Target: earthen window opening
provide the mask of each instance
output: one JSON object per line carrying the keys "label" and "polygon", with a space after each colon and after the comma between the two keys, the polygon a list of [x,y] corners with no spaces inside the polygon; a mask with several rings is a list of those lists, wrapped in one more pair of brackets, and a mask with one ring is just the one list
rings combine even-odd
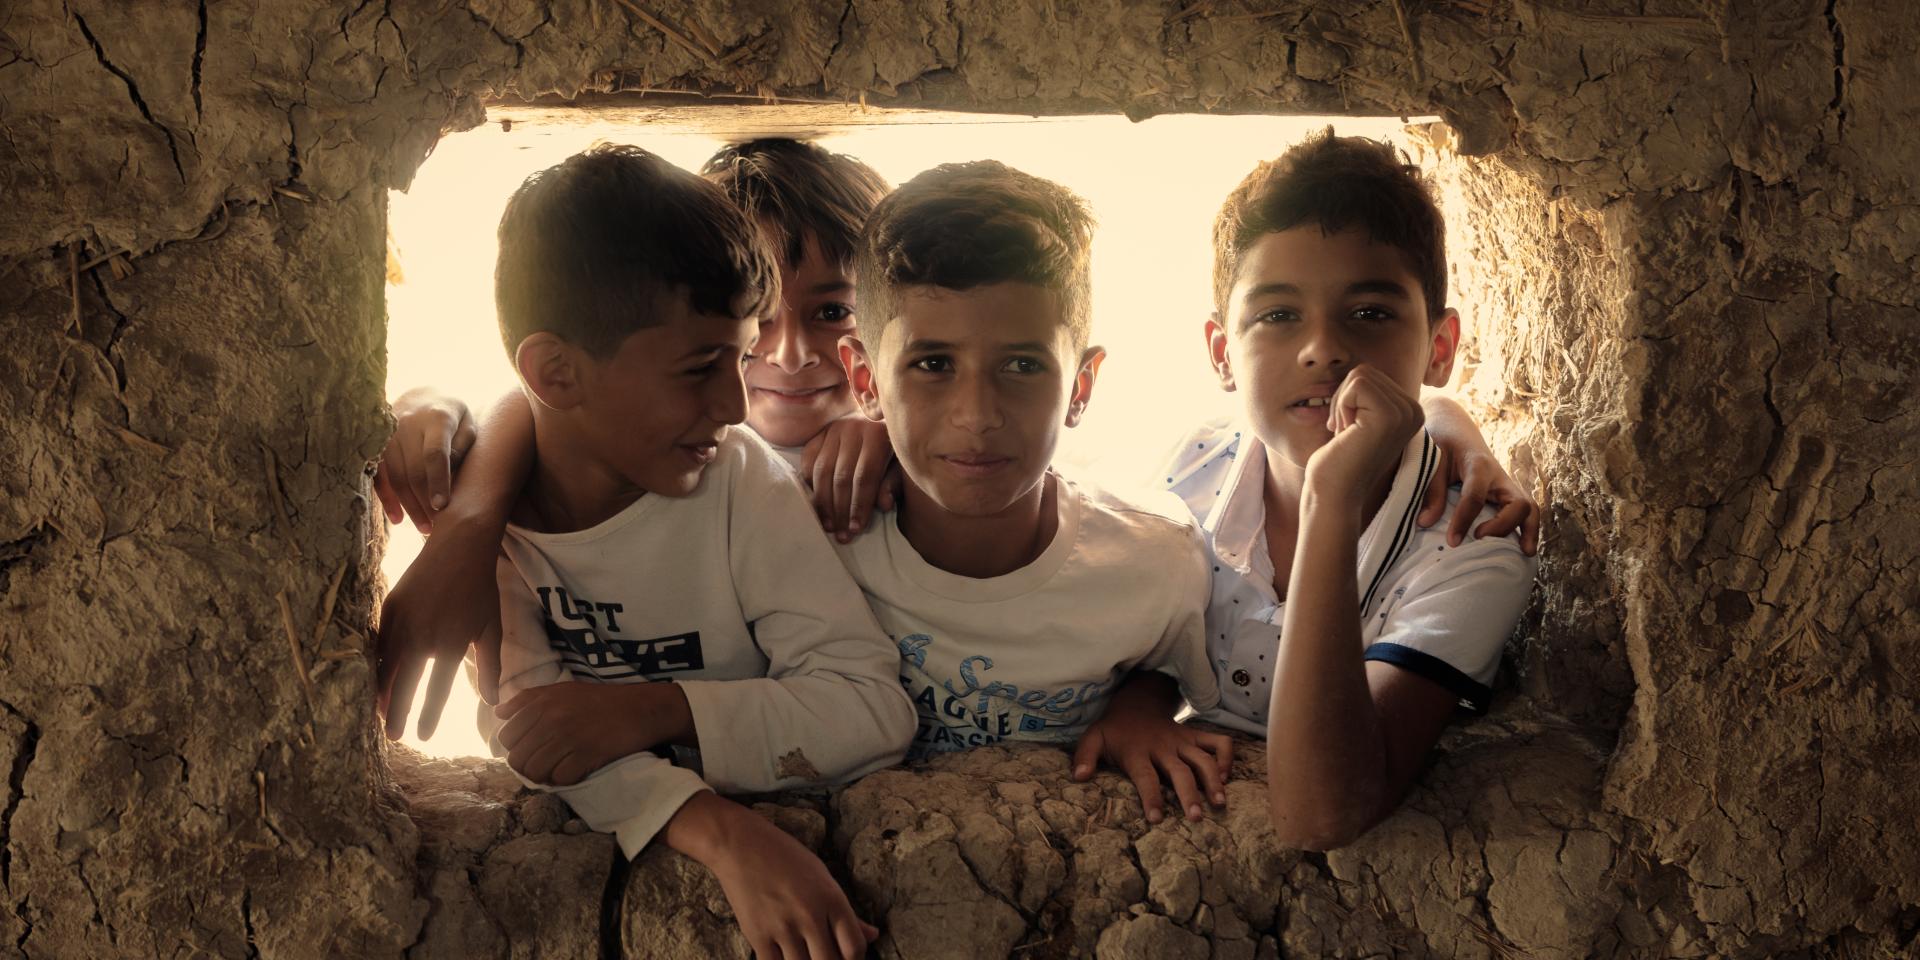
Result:
{"label": "earthen window opening", "polygon": [[[1339,133],[1390,140],[1430,166],[1434,149],[1407,122],[1392,118],[1170,115],[1135,123],[1119,116],[1032,117],[832,106],[759,106],[597,110],[495,106],[479,129],[445,137],[405,191],[389,197],[388,398],[417,385],[428,384],[481,408],[517,384],[495,331],[492,295],[495,230],[504,202],[525,176],[602,140],[638,144],[692,170],[725,142],[759,136],[805,137],[865,160],[895,185],[940,162],[992,158],[1065,184],[1088,200],[1100,222],[1094,254],[1094,339],[1111,352],[1085,422],[1062,435],[1059,460],[1111,483],[1141,483],[1173,439],[1194,422],[1233,411],[1232,398],[1220,391],[1204,361],[1200,329],[1211,304],[1209,227],[1223,197],[1254,165],[1331,123]],[[471,721],[477,698],[458,683],[434,739],[422,743],[410,729],[406,742],[434,756],[485,754]],[[392,529],[382,564],[390,584],[420,550],[421,538],[409,526]]]}

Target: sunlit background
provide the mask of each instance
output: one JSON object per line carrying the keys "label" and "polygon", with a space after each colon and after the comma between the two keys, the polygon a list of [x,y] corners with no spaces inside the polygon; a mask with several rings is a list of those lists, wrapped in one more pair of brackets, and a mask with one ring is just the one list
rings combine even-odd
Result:
{"label": "sunlit background", "polygon": [[[1093,340],[1110,352],[1082,425],[1065,433],[1056,460],[1077,474],[1112,484],[1140,484],[1173,442],[1196,422],[1232,411],[1232,398],[1220,391],[1206,362],[1202,327],[1211,308],[1211,221],[1225,195],[1253,166],[1332,122],[1339,133],[1405,142],[1403,122],[1394,119],[1166,116],[1135,123],[1120,117],[1037,118],[830,107],[795,109],[758,106],[586,114],[579,111],[494,111],[484,127],[444,138],[407,192],[390,196],[389,398],[418,385],[430,385],[481,410],[518,383],[498,339],[492,299],[495,232],[505,202],[524,177],[602,140],[636,144],[692,171],[725,142],[755,136],[795,136],[861,158],[896,185],[936,163],[990,158],[1066,185],[1090,203],[1099,222],[1093,260]],[[470,686],[458,683],[433,739],[421,743],[410,724],[406,742],[430,754],[453,757],[487,752],[472,723],[478,700]],[[422,543],[411,527],[393,529],[382,566],[390,584],[412,560]]]}

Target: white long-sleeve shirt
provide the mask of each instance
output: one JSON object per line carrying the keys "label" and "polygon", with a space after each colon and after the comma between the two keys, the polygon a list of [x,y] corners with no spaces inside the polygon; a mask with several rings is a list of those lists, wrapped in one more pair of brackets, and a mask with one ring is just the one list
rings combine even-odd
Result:
{"label": "white long-sleeve shirt", "polygon": [[[1361,647],[1355,654],[1414,672],[1457,695],[1463,708],[1484,712],[1504,644],[1530,597],[1536,562],[1521,551],[1517,535],[1466,540],[1457,547],[1448,547],[1445,522],[1423,530],[1415,521],[1435,464],[1436,445],[1423,430],[1410,439],[1385,500],[1356,542]],[[1249,733],[1264,734],[1270,704],[1272,671],[1284,620],[1265,534],[1265,447],[1248,427],[1223,420],[1204,425],[1179,442],[1155,479],[1182,498],[1205,529],[1213,566],[1206,641],[1221,690],[1218,709],[1193,704],[1203,719]],[[1449,494],[1449,508],[1459,500],[1455,490]],[[1495,512],[1486,506],[1482,521]]]}
{"label": "white long-sleeve shirt", "polygon": [[[915,725],[913,710],[897,680],[899,656],[828,543],[789,468],[749,430],[729,429],[694,492],[684,497],[644,496],[620,513],[588,530],[548,535],[509,525],[498,570],[502,606],[501,701],[531,687],[570,680],[614,683],[679,682],[692,713],[704,776],[649,752],[618,759],[571,787],[532,786],[561,795],[593,829],[614,833],[628,856],[636,855],[689,797],[709,786],[723,792],[758,792],[847,779],[900,761]],[[494,729],[484,729],[496,755],[504,755]]]}
{"label": "white long-sleeve shirt", "polygon": [[1132,669],[1153,669],[1175,677],[1188,701],[1205,708],[1218,698],[1203,638],[1209,572],[1198,531],[1178,502],[1157,492],[1129,500],[1055,476],[1058,530],[1039,558],[1017,571],[993,578],[969,578],[934,567],[906,540],[895,511],[838,551],[899,649],[899,682],[913,699],[920,723],[910,752],[917,757],[1008,740],[1071,742],[1103,714],[1115,685]]}

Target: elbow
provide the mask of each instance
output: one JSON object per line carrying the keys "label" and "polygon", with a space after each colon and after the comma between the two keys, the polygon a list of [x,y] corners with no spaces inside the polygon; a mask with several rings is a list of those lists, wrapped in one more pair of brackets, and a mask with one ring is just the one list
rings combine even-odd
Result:
{"label": "elbow", "polygon": [[1277,841],[1289,848],[1319,852],[1334,850],[1351,845],[1363,836],[1381,817],[1372,813],[1373,807],[1366,805],[1347,805],[1337,809],[1302,809],[1284,804],[1276,798],[1269,806]]}

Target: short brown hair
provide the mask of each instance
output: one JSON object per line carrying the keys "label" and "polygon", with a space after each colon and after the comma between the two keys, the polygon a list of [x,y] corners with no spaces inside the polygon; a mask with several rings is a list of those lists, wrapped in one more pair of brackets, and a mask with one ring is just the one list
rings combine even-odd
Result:
{"label": "short brown hair", "polygon": [[1067,323],[1077,347],[1085,347],[1090,331],[1090,256],[1094,221],[1084,201],[1065,187],[989,160],[939,165],[916,176],[880,202],[868,220],[855,263],[860,337],[873,348],[896,309],[897,290],[905,286],[930,285],[958,291],[1013,280],[1054,290],[1061,298]]}
{"label": "short brown hair", "polygon": [[1213,231],[1215,308],[1224,317],[1243,254],[1262,236],[1306,224],[1316,225],[1329,235],[1357,225],[1374,241],[1402,250],[1423,289],[1430,323],[1446,309],[1446,260],[1443,216],[1421,171],[1389,144],[1364,138],[1335,136],[1330,128],[1290,149],[1275,160],[1261,163],[1230,193],[1216,218]]}
{"label": "short brown hair", "polygon": [[[685,288],[697,313],[741,317],[759,315],[778,302],[778,270],[759,230],[711,183],[638,147],[602,144],[528,177],[510,199],[499,225],[495,293],[501,337],[510,356],[532,332],[551,332],[590,351],[609,352],[631,333],[654,324],[660,298]],[[747,309],[736,313],[744,296]]]}
{"label": "short brown hair", "polygon": [[789,267],[797,267],[804,254],[807,237],[813,237],[825,258],[841,266],[850,266],[862,230],[874,207],[891,188],[877,172],[856,158],[826,150],[816,144],[784,138],[762,138],[727,145],[706,161],[700,173],[720,186],[734,203],[770,230],[769,241]]}

